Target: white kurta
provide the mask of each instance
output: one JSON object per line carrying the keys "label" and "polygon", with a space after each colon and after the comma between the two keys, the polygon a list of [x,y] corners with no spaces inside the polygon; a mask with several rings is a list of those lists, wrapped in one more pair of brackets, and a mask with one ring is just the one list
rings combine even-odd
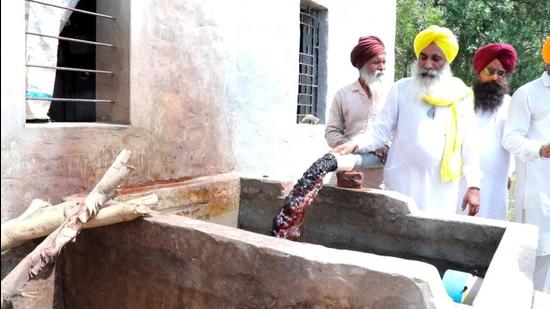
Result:
{"label": "white kurta", "polygon": [[515,195],[516,221],[533,224],[539,226],[539,247],[536,255],[550,255],[550,159],[541,158],[539,152],[542,145],[550,142],[550,78],[545,71],[542,77],[526,84],[518,89],[513,95],[507,121],[504,128],[503,141],[503,146],[516,156],[516,182]]}
{"label": "white kurta", "polygon": [[[445,143],[447,129],[451,120],[451,113],[448,107],[435,107],[435,113],[433,119],[428,111],[432,107],[418,97],[413,99],[411,92],[411,78],[404,78],[395,83],[390,92],[386,101],[377,118],[367,132],[353,139],[358,145],[358,152],[366,152],[371,151],[379,147],[393,135],[393,140],[384,169],[384,178],[387,189],[397,191],[413,198],[419,209],[429,211],[434,214],[454,214],[459,188],[459,182],[442,182],[440,176],[440,169]],[[463,173],[469,187],[479,187],[479,156],[472,133],[472,124],[474,117],[472,99],[457,102],[458,115],[463,141],[462,151]],[[463,92],[466,87],[463,82],[456,78],[452,78],[443,86],[449,98],[456,97],[457,92]]]}
{"label": "white kurta", "polygon": [[[487,218],[506,220],[508,208],[508,190],[507,186],[510,168],[510,154],[507,150],[503,148],[501,141],[505,122],[506,121],[511,97],[505,94],[502,105],[495,111],[478,111],[475,113],[476,121],[476,137],[478,141],[480,158],[480,167],[482,172],[480,198],[481,203],[480,210],[477,216]],[[467,189],[466,181],[462,178],[457,208],[458,213],[468,213],[461,210],[462,198]]]}

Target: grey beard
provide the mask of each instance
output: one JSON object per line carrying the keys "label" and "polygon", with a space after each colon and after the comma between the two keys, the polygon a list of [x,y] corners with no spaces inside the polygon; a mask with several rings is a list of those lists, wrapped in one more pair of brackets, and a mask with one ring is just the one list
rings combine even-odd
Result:
{"label": "grey beard", "polygon": [[411,73],[412,78],[427,86],[440,80],[444,78],[452,76],[452,73],[449,65],[447,62],[440,70],[432,69],[427,69],[419,67],[418,61],[415,61],[411,67]]}
{"label": "grey beard", "polygon": [[371,72],[366,69],[361,69],[363,70],[359,70],[360,74],[360,79],[364,84],[368,85],[372,95],[372,101],[376,102],[380,99],[383,85],[383,80],[384,72],[380,71]]}
{"label": "grey beard", "polygon": [[453,76],[449,64],[447,63],[439,70],[431,69],[427,70],[419,67],[418,63],[416,60],[411,67],[411,74],[412,84],[411,93],[412,99],[418,99],[422,94],[437,95],[443,95],[446,93],[433,93],[437,91],[441,91],[440,87],[435,87],[437,85]]}
{"label": "grey beard", "polygon": [[379,82],[381,82],[384,74],[382,71],[379,71],[371,72],[366,69],[361,69],[360,71],[359,69],[360,77],[360,78],[365,84],[370,85]]}

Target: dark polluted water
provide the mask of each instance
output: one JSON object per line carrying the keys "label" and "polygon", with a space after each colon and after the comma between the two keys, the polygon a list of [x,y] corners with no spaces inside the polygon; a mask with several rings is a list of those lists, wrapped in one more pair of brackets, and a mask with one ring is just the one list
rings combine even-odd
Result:
{"label": "dark polluted water", "polygon": [[301,236],[305,209],[316,200],[319,191],[323,184],[323,180],[327,173],[337,170],[337,162],[334,155],[328,153],[316,161],[307,169],[303,175],[294,186],[289,195],[285,198],[283,206],[278,215],[273,218],[272,235],[279,238],[283,238],[291,240],[296,240]]}

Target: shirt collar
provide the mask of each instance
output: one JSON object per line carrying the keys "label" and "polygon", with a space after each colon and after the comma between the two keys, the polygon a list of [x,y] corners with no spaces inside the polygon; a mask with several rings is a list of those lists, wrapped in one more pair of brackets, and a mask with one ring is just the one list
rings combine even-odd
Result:
{"label": "shirt collar", "polygon": [[543,85],[546,87],[550,87],[550,77],[547,72],[546,70],[542,75],[541,80],[542,78]]}
{"label": "shirt collar", "polygon": [[358,91],[362,94],[366,96],[367,96],[366,92],[365,91],[360,83],[359,78],[353,85],[353,91]]}

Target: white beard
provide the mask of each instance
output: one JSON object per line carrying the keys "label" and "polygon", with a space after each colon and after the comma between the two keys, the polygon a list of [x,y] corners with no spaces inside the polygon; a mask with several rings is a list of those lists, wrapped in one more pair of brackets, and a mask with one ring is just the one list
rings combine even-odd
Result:
{"label": "white beard", "polygon": [[372,95],[372,101],[377,103],[382,97],[384,84],[383,83],[384,72],[379,70],[372,72],[365,68],[359,70],[360,75],[360,79],[364,84],[368,85]]}
{"label": "white beard", "polygon": [[448,62],[443,66],[440,71],[434,69],[428,70],[420,68],[416,60],[411,67],[411,77],[412,81],[410,91],[411,99],[415,100],[419,99],[423,95],[428,95],[436,97],[443,97],[447,95],[449,90],[447,86],[453,75]]}

